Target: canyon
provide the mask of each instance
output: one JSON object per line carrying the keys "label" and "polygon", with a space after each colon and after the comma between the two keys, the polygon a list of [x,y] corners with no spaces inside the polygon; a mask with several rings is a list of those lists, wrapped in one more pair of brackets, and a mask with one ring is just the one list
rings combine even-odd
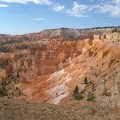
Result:
{"label": "canyon", "polygon": [[[114,86],[115,82],[119,76],[120,60],[119,62],[120,56],[119,54],[120,44],[105,43],[99,40],[82,40],[78,41],[65,41],[61,43],[61,40],[60,42],[56,41],[49,41],[49,43],[45,45],[46,44],[41,44],[36,47],[31,47],[29,52],[24,53],[15,53],[13,61],[12,69],[13,74],[17,75],[18,73],[21,81],[15,86],[23,93],[25,97],[25,99],[33,101],[44,101],[49,102],[55,104],[65,103],[66,101],[70,101],[74,100],[72,95],[76,85],[78,86],[79,90],[79,92],[85,91],[84,95],[85,99],[86,99],[89,93],[93,93],[98,97],[96,98],[102,97],[107,100],[109,101],[110,100],[112,96],[111,92]],[[88,82],[92,81],[91,85],[87,84],[87,86],[84,82],[85,77],[87,77]],[[103,91],[98,89],[102,89],[101,87],[99,88],[99,84],[101,84],[101,80],[104,84],[101,86],[104,87]],[[92,84],[93,84],[95,88],[94,87],[95,90],[92,89]],[[107,94],[111,94],[108,97]],[[107,95],[107,99],[106,98]]]}
{"label": "canyon", "polygon": [[[120,51],[120,32],[112,32],[113,28],[106,28],[105,30],[101,29],[99,31],[89,35],[87,37],[83,36],[78,36],[74,34],[66,34],[66,32],[62,33],[63,38],[58,36],[59,30],[61,29],[53,30],[51,33],[51,30],[47,30],[54,36],[56,35],[57,37],[51,38],[53,37],[48,36],[49,40],[46,39],[40,40],[45,37],[44,34],[41,38],[40,36],[34,40],[29,40],[18,43],[6,44],[14,49],[10,52],[5,53],[3,52],[0,53],[0,84],[1,90],[5,90],[8,98],[11,98],[20,101],[25,100],[25,101],[34,103],[40,102],[44,102],[48,104],[67,105],[71,105],[73,106],[79,104],[89,105],[93,104],[92,107],[95,106],[105,109],[111,109],[120,108]],[[21,49],[16,49],[15,46],[20,46],[21,44]],[[23,46],[28,46],[24,49],[22,49]],[[90,29],[89,32],[90,34],[93,29]],[[34,33],[29,35],[31,37]],[[69,38],[68,35],[73,36]],[[64,27],[62,30],[66,30]],[[43,32],[46,34],[46,30]],[[74,33],[78,34],[77,32]]]}

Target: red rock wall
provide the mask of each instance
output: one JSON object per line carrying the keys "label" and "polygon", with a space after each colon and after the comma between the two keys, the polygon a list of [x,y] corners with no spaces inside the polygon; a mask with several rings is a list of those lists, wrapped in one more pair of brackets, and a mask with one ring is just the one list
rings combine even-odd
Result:
{"label": "red rock wall", "polygon": [[[55,41],[51,40],[46,44],[45,45],[43,41],[43,43],[36,46],[33,46],[29,48],[29,52],[27,53],[23,52],[19,53],[15,53],[14,57],[14,61],[21,71],[16,71],[16,72],[20,72],[27,71],[25,72],[33,71],[33,73],[37,76],[45,75],[50,74],[58,70],[58,65],[61,63],[67,62],[65,61],[70,58],[72,59],[81,54],[82,47],[86,45],[87,46],[90,44],[90,40],[89,42],[87,41]],[[13,68],[14,70],[15,71],[15,68]],[[87,45],[85,44],[89,44]],[[19,62],[19,66],[18,64]]]}

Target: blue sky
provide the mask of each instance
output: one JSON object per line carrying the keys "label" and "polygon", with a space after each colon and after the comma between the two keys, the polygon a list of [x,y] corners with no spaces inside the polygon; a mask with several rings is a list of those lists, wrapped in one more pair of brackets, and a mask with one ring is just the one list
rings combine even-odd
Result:
{"label": "blue sky", "polygon": [[0,0],[0,33],[9,34],[22,34],[34,32],[38,32],[45,29],[52,29],[64,27],[81,29],[82,28],[100,27],[107,26],[120,26],[120,0]]}

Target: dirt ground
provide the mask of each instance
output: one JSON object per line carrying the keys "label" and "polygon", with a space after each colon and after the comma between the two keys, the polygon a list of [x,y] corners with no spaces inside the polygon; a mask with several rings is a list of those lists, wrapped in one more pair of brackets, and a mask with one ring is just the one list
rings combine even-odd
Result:
{"label": "dirt ground", "polygon": [[0,97],[0,120],[120,120],[120,109],[116,109],[100,108],[95,108],[89,105],[86,105],[80,106],[79,103],[75,102],[77,103],[70,105],[52,105],[54,104],[36,102],[36,103],[27,102],[24,100],[20,101],[13,99],[4,98]]}

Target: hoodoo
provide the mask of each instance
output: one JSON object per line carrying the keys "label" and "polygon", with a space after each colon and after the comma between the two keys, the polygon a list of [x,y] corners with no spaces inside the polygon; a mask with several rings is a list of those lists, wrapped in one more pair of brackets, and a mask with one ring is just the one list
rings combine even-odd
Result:
{"label": "hoodoo", "polygon": [[[102,103],[111,106],[116,106],[110,104],[116,104],[118,108],[119,106],[118,100],[113,99],[113,92],[118,84],[116,82],[119,76],[120,60],[119,62],[120,57],[119,53],[120,45],[119,43],[105,42],[97,35],[94,35],[94,40],[84,39],[86,40],[71,40],[73,41],[68,40],[64,41],[56,40],[52,40],[39,42],[35,45],[30,46],[28,51],[15,52],[11,62],[8,66],[6,70],[7,74],[11,74],[15,80],[19,80],[15,83],[15,87],[20,91],[19,99],[23,98],[29,101],[43,101],[55,104],[62,104],[67,103],[74,101],[74,92],[75,86],[78,86],[79,94],[83,95],[83,100],[87,101],[89,94],[95,95],[97,103],[98,102],[105,100],[106,102]],[[85,83],[85,78],[87,80]],[[16,76],[19,75],[19,78]]]}

